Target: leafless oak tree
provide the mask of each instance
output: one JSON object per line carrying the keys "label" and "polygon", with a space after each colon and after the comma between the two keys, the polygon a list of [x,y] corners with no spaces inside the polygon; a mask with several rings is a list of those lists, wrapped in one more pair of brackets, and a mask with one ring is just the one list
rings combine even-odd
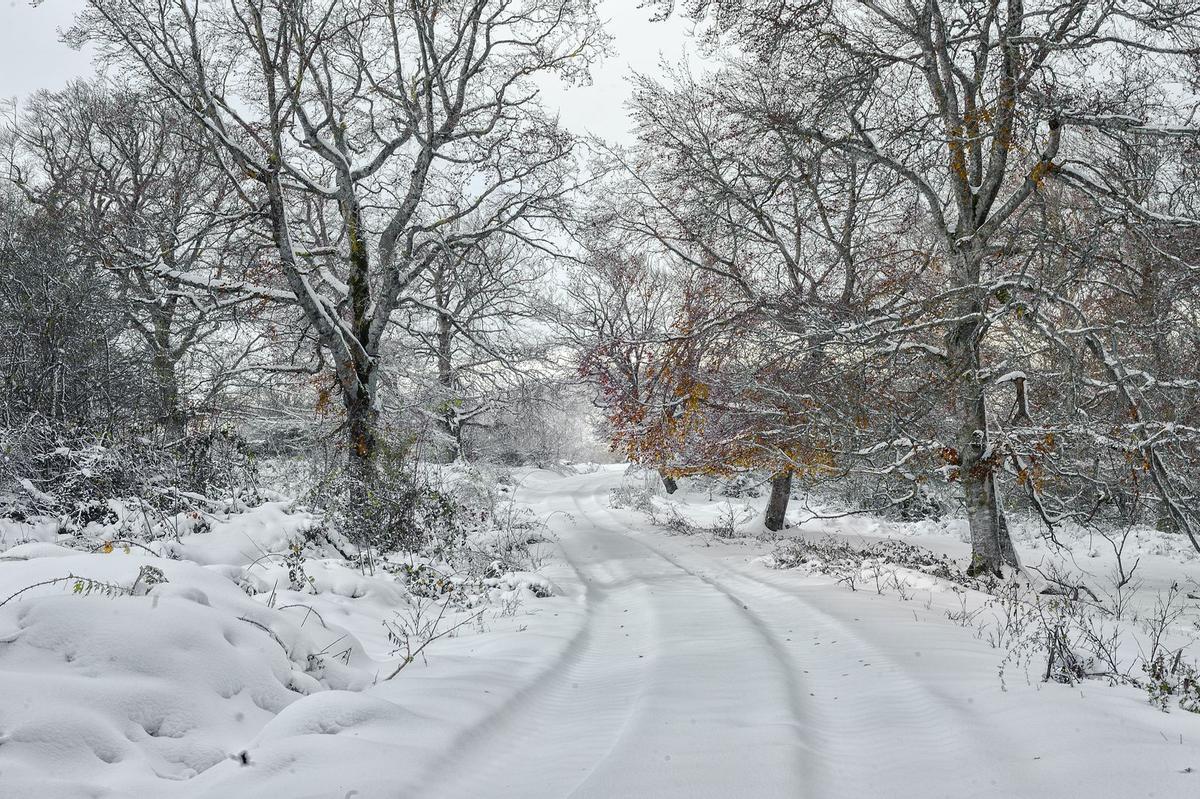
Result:
{"label": "leafless oak tree", "polygon": [[[92,0],[70,35],[73,40],[94,42],[107,59],[132,66],[203,125],[228,174],[240,184],[246,207],[256,209],[268,224],[273,248],[265,280],[233,280],[226,288],[293,305],[304,312],[335,375],[345,412],[353,486],[369,484],[377,435],[379,355],[394,313],[410,297],[421,276],[448,252],[497,234],[541,239],[537,220],[553,215],[572,184],[572,140],[541,110],[531,78],[540,74],[580,76],[603,40],[591,0],[541,0],[519,4],[494,0],[236,0],[198,4],[184,0]],[[469,217],[478,221],[468,229],[457,223]]]}

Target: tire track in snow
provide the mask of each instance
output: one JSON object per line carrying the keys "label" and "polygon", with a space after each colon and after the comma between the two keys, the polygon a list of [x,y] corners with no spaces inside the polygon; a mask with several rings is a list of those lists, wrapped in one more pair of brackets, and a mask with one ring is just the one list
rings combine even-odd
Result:
{"label": "tire track in snow", "polygon": [[[712,596],[712,584],[632,536],[626,524],[601,525],[593,508],[585,508],[578,494],[572,497],[578,511],[597,530],[605,530],[625,546],[633,545],[652,561],[655,569],[666,567],[668,572],[646,582],[661,587],[683,583],[712,603],[725,615],[745,623],[751,640],[742,640],[734,647],[742,660],[765,661],[768,667],[762,676],[749,676],[749,682],[780,687],[768,701],[748,702],[737,692],[724,703],[722,724],[746,724],[744,719],[767,707],[777,717],[758,724],[763,729],[776,729],[775,741],[762,741],[759,745],[774,749],[773,768],[758,770],[750,766],[755,753],[743,751],[731,758],[725,752],[719,761],[728,765],[720,779],[680,763],[672,795],[705,796],[755,795],[760,796],[810,796],[819,777],[812,742],[801,735],[802,704],[785,651],[758,618],[725,592]],[[624,770],[637,760],[633,753],[655,740],[653,727],[668,721],[679,706],[643,708],[631,718],[627,736],[619,740],[592,771],[597,775]],[[708,692],[702,682],[688,681],[688,674],[675,668],[669,651],[658,655],[659,666],[646,676],[651,684],[644,693],[655,698],[673,687],[690,693],[690,701],[702,706]],[[663,795],[661,786],[613,779],[609,777],[582,784],[578,795],[612,796]],[[683,605],[688,623],[698,620],[724,637],[730,630],[698,604],[687,603]],[[679,620],[670,618],[680,611],[680,603],[674,602],[656,608],[665,618],[658,625],[666,636]],[[732,669],[727,675],[729,682],[747,678],[747,674]]]}
{"label": "tire track in snow", "polygon": [[[538,776],[540,784],[529,788],[543,793],[521,793],[512,769],[513,764],[533,754],[531,732],[538,730],[536,718],[530,730],[530,717],[539,715],[537,710],[558,707],[570,711],[571,697],[582,679],[588,679],[588,664],[595,659],[594,652],[612,644],[611,637],[599,633],[611,626],[606,624],[611,602],[568,556],[565,561],[578,579],[585,607],[584,622],[555,660],[538,674],[537,678],[512,696],[485,719],[457,737],[443,756],[425,770],[415,789],[401,795],[475,796],[483,793],[502,796],[550,795],[567,796],[571,785],[590,768],[590,746],[606,746],[599,738],[619,730],[625,720],[620,716],[629,706],[616,703],[620,697],[612,696],[614,703],[608,708],[594,708],[588,739],[591,745],[558,762]],[[480,791],[469,790],[467,782],[479,783]],[[635,589],[635,585],[627,584],[624,588]]]}
{"label": "tire track in snow", "polygon": [[817,776],[812,747],[802,735],[792,668],[769,631],[726,594],[629,535],[624,525],[604,526],[578,501],[592,486],[584,482],[573,497],[582,517],[574,530],[561,532],[560,546],[584,583],[588,606],[585,626],[564,657],[538,682],[461,738],[457,746],[428,773],[433,775],[418,795],[545,797],[580,796],[804,796]]}
{"label": "tire track in snow", "polygon": [[[728,566],[715,559],[705,559],[704,571],[687,567],[681,559],[644,540],[642,544],[745,606],[765,630],[779,625],[787,630],[785,654],[797,666],[812,697],[810,723],[818,728],[832,778],[820,795],[839,796],[877,795],[885,786],[889,797],[968,796],[995,792],[995,782],[983,778],[977,765],[988,762],[988,752],[1016,749],[994,730],[987,730],[968,710],[913,678],[895,658],[863,637],[849,623],[832,615],[804,596]],[[764,604],[770,608],[775,624],[751,609]],[[1028,784],[1018,795],[1035,795],[1040,789]],[[904,774],[903,780],[886,781],[882,774]],[[611,514],[598,496],[596,502],[599,511]],[[1024,784],[1024,774],[1009,774]]]}

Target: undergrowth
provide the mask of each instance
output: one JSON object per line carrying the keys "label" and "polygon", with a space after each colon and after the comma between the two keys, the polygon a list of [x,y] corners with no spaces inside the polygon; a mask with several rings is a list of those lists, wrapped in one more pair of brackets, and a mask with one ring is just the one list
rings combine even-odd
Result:
{"label": "undergrowth", "polygon": [[1151,606],[1139,612],[1133,598],[1139,587],[1130,580],[1131,571],[1122,565],[1110,590],[1097,590],[1086,585],[1078,575],[1040,570],[1036,579],[1018,573],[1007,579],[970,577],[953,559],[901,540],[884,540],[859,546],[831,537],[815,541],[794,539],[778,542],[765,562],[776,569],[799,568],[833,577],[854,591],[866,588],[912,600],[917,596],[914,573],[945,581],[958,600],[958,608],[946,611],[947,619],[973,631],[975,636],[1003,654],[997,672],[1003,687],[1015,670],[1030,679],[1073,685],[1085,680],[1102,680],[1114,685],[1131,685],[1145,692],[1151,705],[1165,711],[1173,707],[1200,714],[1200,666],[1190,654],[1200,633],[1195,594],[1176,584],[1154,598]]}

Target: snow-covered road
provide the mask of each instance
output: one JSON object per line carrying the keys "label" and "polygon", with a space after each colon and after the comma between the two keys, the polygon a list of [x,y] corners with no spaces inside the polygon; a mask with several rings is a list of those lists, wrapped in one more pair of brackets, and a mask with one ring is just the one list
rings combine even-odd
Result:
{"label": "snow-covered road", "polygon": [[447,781],[430,785],[429,795],[474,796],[488,787],[508,796],[664,796],[679,788],[683,778],[703,795],[800,796],[816,764],[813,747],[798,721],[805,713],[800,680],[782,638],[730,592],[629,535],[603,512],[594,482],[578,481],[579,489],[571,495],[578,523],[562,533],[563,549],[582,582],[586,603],[585,623],[552,671],[467,737],[440,771]]}
{"label": "snow-covered road", "polygon": [[[544,512],[569,511],[573,520],[557,524],[563,551],[576,576],[585,611],[581,627],[553,665],[464,735],[432,768],[418,795],[540,797],[1167,796],[1200,789],[1200,777],[1183,770],[1200,765],[1196,720],[1153,713],[1136,697],[1099,696],[1083,702],[1078,690],[1021,685],[1019,690],[1001,692],[995,669],[996,653],[944,618],[933,604],[916,611],[893,597],[871,595],[755,567],[743,553],[641,530],[635,514],[608,508],[608,492],[620,479],[612,473],[561,478],[534,476],[521,497]],[[1167,731],[1181,721],[1194,740],[1169,740]]]}

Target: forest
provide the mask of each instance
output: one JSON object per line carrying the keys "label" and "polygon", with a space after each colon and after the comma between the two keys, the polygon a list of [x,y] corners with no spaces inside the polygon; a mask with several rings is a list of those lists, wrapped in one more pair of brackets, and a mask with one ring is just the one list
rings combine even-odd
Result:
{"label": "forest", "polygon": [[[293,796],[1142,796],[1153,785],[1179,797],[1200,790],[1200,43],[1200,2],[1172,0],[84,0],[59,45],[92,54],[95,73],[0,104],[0,669],[0,797]],[[616,72],[624,76],[628,136],[613,140],[566,123],[557,102]],[[686,30],[685,54],[661,53],[657,70],[629,69],[615,23]]]}

